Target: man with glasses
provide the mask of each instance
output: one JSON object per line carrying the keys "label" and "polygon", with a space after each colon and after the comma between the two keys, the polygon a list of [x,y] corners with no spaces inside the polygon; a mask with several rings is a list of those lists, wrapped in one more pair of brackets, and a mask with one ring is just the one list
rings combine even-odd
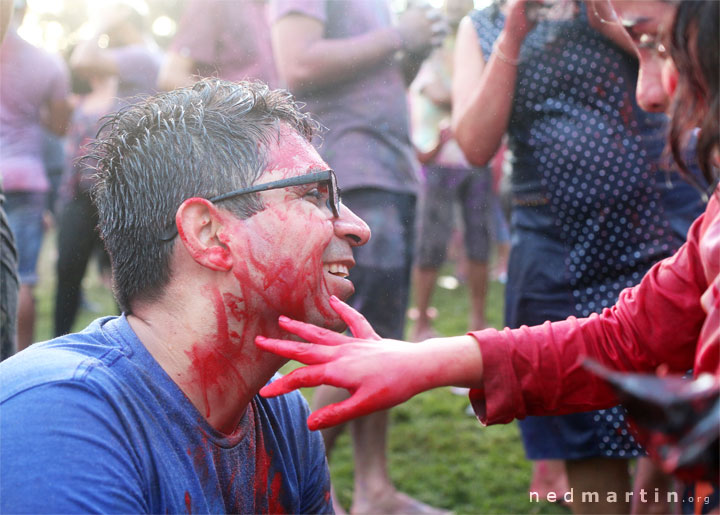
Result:
{"label": "man with glasses", "polygon": [[115,115],[107,122],[95,147],[100,181],[93,195],[99,211],[99,229],[111,257],[115,294],[124,315],[99,319],[83,331],[33,346],[0,366],[3,386],[0,402],[2,512],[159,512],[312,513],[332,511],[329,478],[321,435],[306,428],[307,406],[300,396],[269,402],[255,395],[286,361],[260,350],[253,344],[256,335],[288,336],[278,325],[278,316],[294,317],[342,331],[344,324],[331,307],[335,297],[346,300],[354,290],[347,273],[353,265],[352,248],[369,240],[369,228],[340,202],[334,174],[310,144],[314,123],[298,111],[288,94],[258,84],[225,82],[215,79],[157,96]]}

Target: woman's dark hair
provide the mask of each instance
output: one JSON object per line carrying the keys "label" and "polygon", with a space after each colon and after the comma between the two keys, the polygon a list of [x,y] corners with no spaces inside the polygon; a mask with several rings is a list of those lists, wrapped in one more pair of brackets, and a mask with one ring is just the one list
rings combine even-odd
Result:
{"label": "woman's dark hair", "polygon": [[674,159],[685,173],[689,173],[687,165],[683,157],[683,149],[689,133],[697,127],[699,129],[696,151],[699,166],[710,185],[716,180],[717,166],[713,161],[720,147],[720,103],[718,53],[720,49],[719,35],[720,3],[716,0],[679,1],[670,40],[670,53],[678,73],[678,81],[671,113],[670,148]]}

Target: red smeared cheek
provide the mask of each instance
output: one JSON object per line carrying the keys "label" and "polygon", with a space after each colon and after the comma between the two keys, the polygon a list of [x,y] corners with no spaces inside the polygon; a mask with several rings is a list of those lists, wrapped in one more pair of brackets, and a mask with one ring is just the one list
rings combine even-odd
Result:
{"label": "red smeared cheek", "polygon": [[[279,208],[270,206],[264,211],[235,228],[231,244],[236,246],[235,254],[244,258],[236,261],[233,272],[246,300],[255,299],[273,311],[296,319],[305,320],[310,306],[319,307],[324,296],[323,254],[332,236],[333,227],[329,220],[324,220],[313,214],[299,201],[282,203]],[[331,313],[328,306],[323,310]]]}

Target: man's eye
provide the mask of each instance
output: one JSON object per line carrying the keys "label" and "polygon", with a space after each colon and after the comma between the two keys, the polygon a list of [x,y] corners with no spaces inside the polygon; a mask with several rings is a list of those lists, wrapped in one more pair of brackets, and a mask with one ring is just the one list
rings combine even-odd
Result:
{"label": "man's eye", "polygon": [[305,198],[309,198],[313,202],[319,205],[324,201],[327,196],[327,192],[320,191],[322,190],[316,187],[306,192],[304,195]]}

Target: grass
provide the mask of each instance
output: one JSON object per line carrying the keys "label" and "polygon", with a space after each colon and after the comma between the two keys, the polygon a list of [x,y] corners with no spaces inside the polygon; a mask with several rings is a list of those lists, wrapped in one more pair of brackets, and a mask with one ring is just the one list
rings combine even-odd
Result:
{"label": "grass", "polygon": [[[498,513],[570,513],[565,508],[545,502],[530,503],[527,492],[530,476],[530,463],[525,460],[517,426],[513,424],[502,426],[482,427],[475,418],[465,414],[467,398],[451,394],[449,389],[443,388],[417,396],[392,411],[388,458],[391,477],[399,489],[429,504],[461,514]],[[40,281],[36,290],[37,306],[36,341],[52,337],[52,314],[54,299],[54,273],[55,241],[52,232],[46,239],[40,262]],[[455,291],[437,288],[433,302],[439,312],[434,328],[442,335],[463,334],[467,328],[468,292],[462,283]],[[333,482],[341,502],[346,509],[350,506],[353,487],[353,464],[350,438],[347,431],[339,439],[330,461]],[[85,297],[89,303],[98,306],[98,313],[81,309],[74,330],[80,330],[96,317],[114,313],[116,308],[110,295],[99,279],[96,266],[92,262],[84,284]],[[493,281],[489,291],[487,318],[489,325],[501,327],[503,286]],[[289,364],[285,371],[297,365]]]}

